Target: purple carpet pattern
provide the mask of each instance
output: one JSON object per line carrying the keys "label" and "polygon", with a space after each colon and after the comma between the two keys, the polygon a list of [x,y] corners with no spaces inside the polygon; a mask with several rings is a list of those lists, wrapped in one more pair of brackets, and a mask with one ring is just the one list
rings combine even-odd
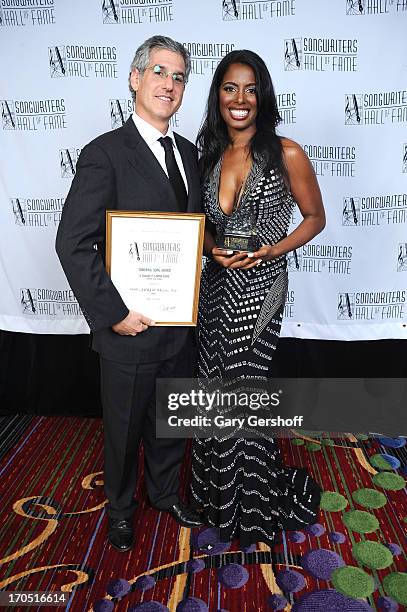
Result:
{"label": "purple carpet pattern", "polygon": [[[139,502],[135,517],[136,545],[131,552],[123,554],[112,549],[105,539],[106,521],[103,488],[103,441],[101,420],[92,418],[0,417],[0,509],[0,589],[4,591],[59,591],[64,593],[66,610],[104,612],[138,611],[143,612],[243,612],[280,610],[296,612],[366,612],[370,610],[401,611],[407,607],[407,581],[405,551],[407,519],[407,498],[406,494],[407,456],[406,437],[392,438],[345,435],[333,438],[313,432],[294,432],[294,438],[278,440],[285,465],[305,467],[323,488],[320,515],[317,523],[302,531],[283,532],[273,548],[259,543],[241,551],[238,541],[220,543],[216,529],[189,530],[181,527],[169,516],[148,506],[142,477],[135,495]],[[187,452],[182,472],[183,494],[188,490],[189,456]],[[49,610],[57,608],[31,606],[9,607],[10,610]]]}

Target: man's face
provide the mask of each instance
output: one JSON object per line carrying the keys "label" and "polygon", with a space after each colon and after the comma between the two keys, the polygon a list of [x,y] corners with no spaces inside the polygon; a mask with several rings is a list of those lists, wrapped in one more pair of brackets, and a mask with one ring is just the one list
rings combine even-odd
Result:
{"label": "man's face", "polygon": [[[151,49],[149,65],[143,74],[136,70],[132,71],[130,81],[133,88],[136,93],[135,110],[138,115],[158,129],[165,132],[170,118],[179,108],[182,101],[185,85],[181,82],[174,80],[172,74],[185,74],[185,64],[181,55],[172,51],[164,49]],[[162,73],[171,73],[163,78],[152,69],[156,66],[160,66]]]}

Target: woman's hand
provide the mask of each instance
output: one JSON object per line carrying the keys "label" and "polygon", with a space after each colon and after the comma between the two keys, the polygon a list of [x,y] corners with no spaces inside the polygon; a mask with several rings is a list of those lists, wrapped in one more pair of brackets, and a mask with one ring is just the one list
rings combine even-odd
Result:
{"label": "woman's hand", "polygon": [[244,269],[246,270],[257,266],[263,261],[268,261],[273,258],[272,251],[273,246],[265,245],[254,253],[240,252],[235,253],[231,250],[227,250],[216,247],[212,248],[211,254],[214,260],[223,267],[233,269]]}
{"label": "woman's hand", "polygon": [[270,261],[274,259],[277,255],[275,252],[274,246],[272,245],[263,245],[262,247],[253,253],[249,253],[247,257],[251,257],[259,261]]}

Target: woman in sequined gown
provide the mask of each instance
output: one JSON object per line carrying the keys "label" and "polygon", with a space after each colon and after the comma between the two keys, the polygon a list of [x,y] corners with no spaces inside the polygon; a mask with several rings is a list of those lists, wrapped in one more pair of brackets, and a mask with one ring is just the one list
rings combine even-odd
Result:
{"label": "woman in sequined gown", "polygon": [[[199,323],[199,378],[220,381],[231,390],[251,380],[264,380],[272,376],[272,360],[280,330],[287,291],[286,253],[306,243],[323,229],[325,220],[321,196],[312,166],[301,147],[294,142],[277,136],[275,130],[280,119],[271,78],[264,61],[254,52],[244,50],[230,52],[220,63],[214,75],[209,95],[205,120],[198,136],[203,182],[203,207],[208,219],[204,247],[207,257],[201,283]],[[203,510],[205,524],[219,528],[222,542],[238,537],[242,547],[260,541],[271,544],[277,532],[283,529],[300,529],[316,521],[321,490],[304,469],[287,468],[281,464],[277,443],[270,434],[255,438],[219,436],[194,440],[191,491],[194,505]],[[254,225],[261,246],[255,253],[227,251],[216,246],[216,238],[224,233],[226,224],[242,211],[255,219]],[[287,236],[293,206],[298,206],[303,217],[301,224]]]}

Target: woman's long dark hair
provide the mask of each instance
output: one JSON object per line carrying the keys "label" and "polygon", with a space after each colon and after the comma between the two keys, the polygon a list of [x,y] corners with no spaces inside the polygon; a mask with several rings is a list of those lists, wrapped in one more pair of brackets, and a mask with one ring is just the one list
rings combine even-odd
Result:
{"label": "woman's long dark hair", "polygon": [[212,170],[230,141],[226,125],[219,110],[219,90],[225,74],[230,66],[237,63],[245,64],[251,67],[255,74],[257,106],[256,131],[250,143],[251,157],[260,156],[265,160],[268,168],[277,168],[282,172],[283,176],[287,176],[286,170],[283,159],[283,152],[280,138],[276,134],[276,127],[281,121],[271,77],[266,65],[260,56],[249,50],[236,50],[227,54],[220,62],[214,74],[209,93],[204,119],[198,134],[196,142],[200,157],[200,165],[202,177],[204,180]]}

